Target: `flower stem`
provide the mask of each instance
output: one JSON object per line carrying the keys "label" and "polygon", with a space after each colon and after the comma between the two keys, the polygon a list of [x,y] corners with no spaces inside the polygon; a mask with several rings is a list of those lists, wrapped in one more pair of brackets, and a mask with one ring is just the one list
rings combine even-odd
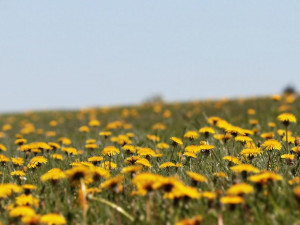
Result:
{"label": "flower stem", "polygon": [[286,144],[287,154],[289,154],[289,150],[288,141],[288,126],[286,126],[286,133],[285,131],[286,135]]}
{"label": "flower stem", "polygon": [[90,196],[89,195],[89,199],[97,201],[105,204],[111,207],[119,212],[126,217],[132,222],[134,221],[134,218],[122,208],[119,206],[105,199],[101,198],[97,198]]}

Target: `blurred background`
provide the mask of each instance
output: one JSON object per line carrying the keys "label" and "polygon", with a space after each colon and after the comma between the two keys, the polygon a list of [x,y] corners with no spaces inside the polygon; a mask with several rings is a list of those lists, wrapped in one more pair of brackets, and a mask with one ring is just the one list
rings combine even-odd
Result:
{"label": "blurred background", "polygon": [[179,1],[175,0],[153,1],[146,0],[136,1],[81,1],[77,0],[27,1],[10,1],[0,0],[0,75],[1,79],[0,98],[0,112],[17,112],[32,109],[74,109],[82,107],[137,104],[156,96],[160,97],[167,101],[179,101],[198,100],[208,98],[239,97],[266,95],[280,93],[285,86],[291,85],[297,89],[300,79],[299,73],[300,69],[300,1],[259,0],[247,1],[234,0],[228,1]]}

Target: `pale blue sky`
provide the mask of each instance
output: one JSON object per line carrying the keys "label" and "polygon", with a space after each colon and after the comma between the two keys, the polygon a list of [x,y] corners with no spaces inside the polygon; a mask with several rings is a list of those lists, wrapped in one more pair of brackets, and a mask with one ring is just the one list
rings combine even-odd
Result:
{"label": "pale blue sky", "polygon": [[294,84],[299,89],[300,79],[300,0],[262,0],[235,1],[193,0],[186,1],[170,0],[155,1],[147,0],[129,1],[71,0],[32,1],[0,0],[0,72],[1,82],[0,95],[1,102],[0,111],[17,111],[31,109],[62,108],[78,108],[86,106],[94,106],[137,103],[154,94],[161,93],[165,99],[170,101],[195,99],[272,94],[280,92],[285,85]]}

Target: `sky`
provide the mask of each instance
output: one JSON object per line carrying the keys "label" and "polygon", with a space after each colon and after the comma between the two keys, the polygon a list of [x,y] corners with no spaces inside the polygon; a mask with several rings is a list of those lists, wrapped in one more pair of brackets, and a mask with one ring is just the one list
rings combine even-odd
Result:
{"label": "sky", "polygon": [[16,112],[35,109],[73,109],[92,106],[139,104],[151,96],[159,94],[167,101],[184,101],[211,98],[269,95],[278,93],[289,84],[300,87],[300,0],[285,1],[279,0],[253,0],[249,1],[233,0],[220,1],[214,0],[165,0],[161,1],[147,0],[132,1],[128,0],[105,1],[97,0],[52,0],[24,1],[0,0],[0,112]]}

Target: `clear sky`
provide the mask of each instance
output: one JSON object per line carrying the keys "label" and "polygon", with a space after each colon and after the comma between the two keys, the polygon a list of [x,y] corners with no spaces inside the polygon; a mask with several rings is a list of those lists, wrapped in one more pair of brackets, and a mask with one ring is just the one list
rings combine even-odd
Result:
{"label": "clear sky", "polygon": [[300,85],[300,0],[285,1],[279,0],[250,0],[246,1],[236,0],[190,0],[186,1],[170,0],[134,0],[105,1],[95,0],[46,0],[28,1],[0,0],[0,111],[17,111],[30,109],[75,108],[106,105],[139,103],[149,96],[159,93],[168,101],[211,98],[261,95],[279,93],[286,84],[294,84],[297,89]]}

